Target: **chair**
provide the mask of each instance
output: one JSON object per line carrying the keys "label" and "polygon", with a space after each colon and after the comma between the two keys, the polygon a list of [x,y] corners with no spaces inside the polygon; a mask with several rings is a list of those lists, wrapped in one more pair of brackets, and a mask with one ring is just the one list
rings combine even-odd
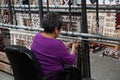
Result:
{"label": "chair", "polygon": [[[36,60],[36,56],[31,52],[33,51],[31,51],[25,47],[16,45],[10,45],[8,46],[4,49],[4,50],[7,56],[13,70],[13,75],[15,79],[16,80],[48,80],[53,76],[57,75],[64,76],[67,74],[71,74],[71,73],[70,71],[62,70],[54,72],[51,73],[45,76],[44,77],[42,69],[40,65],[40,63],[39,65],[37,58]],[[71,80],[70,78],[66,78],[65,80]]]}

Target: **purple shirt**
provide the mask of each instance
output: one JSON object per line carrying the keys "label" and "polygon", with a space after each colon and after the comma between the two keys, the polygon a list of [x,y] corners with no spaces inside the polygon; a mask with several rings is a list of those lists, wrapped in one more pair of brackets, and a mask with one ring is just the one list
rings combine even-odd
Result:
{"label": "purple shirt", "polygon": [[70,54],[69,51],[62,41],[55,39],[51,38],[47,38],[41,35],[41,33],[37,33],[34,38],[33,41],[32,46],[31,44],[31,49],[33,52],[37,57],[45,75],[51,72],[58,70],[62,70],[65,68],[63,67],[66,63],[67,64],[71,65],[75,63],[75,56],[74,54]]}

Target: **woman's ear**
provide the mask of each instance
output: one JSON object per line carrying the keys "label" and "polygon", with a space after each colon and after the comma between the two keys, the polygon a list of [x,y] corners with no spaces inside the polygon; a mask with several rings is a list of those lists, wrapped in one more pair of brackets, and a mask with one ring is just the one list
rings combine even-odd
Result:
{"label": "woman's ear", "polygon": [[60,33],[60,31],[56,26],[54,31],[55,37],[58,37]]}
{"label": "woman's ear", "polygon": [[58,30],[56,26],[54,31],[56,35],[58,32]]}

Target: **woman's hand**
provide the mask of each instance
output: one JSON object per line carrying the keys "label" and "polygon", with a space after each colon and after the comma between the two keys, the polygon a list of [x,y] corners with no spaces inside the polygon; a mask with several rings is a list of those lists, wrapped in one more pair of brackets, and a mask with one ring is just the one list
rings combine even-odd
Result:
{"label": "woman's hand", "polygon": [[66,44],[67,48],[71,48],[71,52],[72,54],[76,54],[77,52],[78,47],[78,43],[76,42],[67,42]]}
{"label": "woman's hand", "polygon": [[80,45],[76,42],[75,41],[72,45],[72,48],[71,53],[77,54],[75,53],[77,53],[78,45]]}
{"label": "woman's hand", "polygon": [[72,46],[73,42],[66,42],[66,47],[68,48],[72,48]]}
{"label": "woman's hand", "polygon": [[77,49],[78,49],[78,44],[79,43],[75,42],[73,43],[72,44],[72,48]]}

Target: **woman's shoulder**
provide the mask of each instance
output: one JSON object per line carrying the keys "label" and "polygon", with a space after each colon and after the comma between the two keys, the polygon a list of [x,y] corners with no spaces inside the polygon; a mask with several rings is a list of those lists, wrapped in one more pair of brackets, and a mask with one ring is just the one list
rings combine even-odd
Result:
{"label": "woman's shoulder", "polygon": [[65,44],[60,40],[56,40],[56,42],[57,42],[59,47],[65,47]]}
{"label": "woman's shoulder", "polygon": [[41,32],[39,32],[35,34],[37,35],[35,36],[41,36]]}
{"label": "woman's shoulder", "polygon": [[39,32],[35,34],[34,38],[38,38],[42,36],[40,32]]}

